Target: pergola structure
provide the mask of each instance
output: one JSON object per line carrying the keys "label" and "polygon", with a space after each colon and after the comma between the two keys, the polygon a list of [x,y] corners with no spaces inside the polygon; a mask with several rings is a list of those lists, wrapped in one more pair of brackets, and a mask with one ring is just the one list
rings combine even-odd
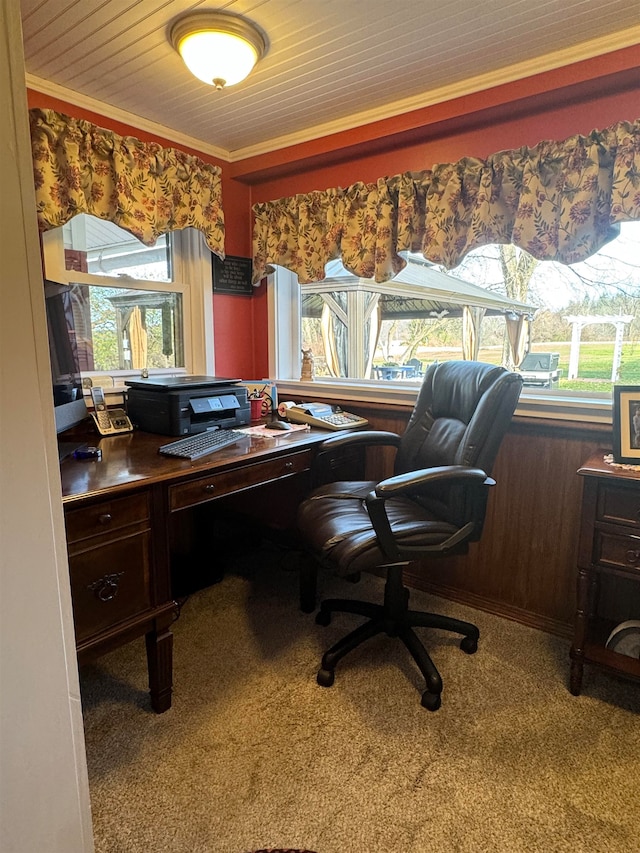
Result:
{"label": "pergola structure", "polygon": [[568,374],[568,379],[576,379],[578,375],[580,340],[583,327],[587,325],[600,324],[613,324],[616,329],[611,377],[612,382],[618,381],[622,352],[622,346],[624,335],[624,327],[633,321],[633,315],[597,315],[589,316],[573,315],[563,318],[572,325],[572,333]]}
{"label": "pergola structure", "polygon": [[480,340],[480,327],[484,316],[505,316],[514,365],[518,365],[524,356],[528,342],[530,318],[535,311],[534,307],[441,272],[425,261],[410,258],[405,268],[391,282],[379,283],[349,274],[338,260],[327,265],[327,277],[322,281],[301,285],[302,316],[320,319],[327,366],[331,375],[362,378],[369,377],[382,321],[386,319],[406,320],[419,318],[432,319],[442,317],[463,319],[462,358],[477,359]]}

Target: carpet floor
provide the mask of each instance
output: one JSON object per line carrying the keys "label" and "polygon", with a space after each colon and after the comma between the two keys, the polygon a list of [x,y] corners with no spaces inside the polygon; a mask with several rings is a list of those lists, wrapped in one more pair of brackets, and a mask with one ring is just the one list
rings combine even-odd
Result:
{"label": "carpet floor", "polygon": [[[467,656],[453,638],[435,630],[420,632],[445,681],[441,709],[433,714],[420,707],[422,681],[409,654],[398,641],[380,636],[342,660],[332,689],[320,688],[314,679],[323,650],[355,624],[356,617],[337,614],[327,629],[297,609],[297,575],[279,568],[276,560],[262,559],[241,565],[219,583],[189,597],[175,626],[173,708],[156,716],[149,707],[144,640],[130,643],[80,671],[96,853],[241,853],[266,848],[299,848],[325,853],[629,853],[640,852],[640,686],[586,669],[582,696],[568,693],[568,641],[419,592],[412,593],[413,609],[433,609],[476,622],[481,632],[478,654]],[[380,599],[382,580],[367,576],[356,586],[334,578],[322,578],[323,595]]]}

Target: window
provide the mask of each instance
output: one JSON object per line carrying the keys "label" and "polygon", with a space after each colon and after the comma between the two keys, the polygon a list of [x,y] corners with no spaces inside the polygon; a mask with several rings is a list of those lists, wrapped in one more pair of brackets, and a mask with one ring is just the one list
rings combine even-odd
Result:
{"label": "window", "polygon": [[200,234],[189,229],[160,237],[152,247],[145,246],[126,231],[111,223],[82,213],[65,225],[44,235],[45,271],[47,278],[71,285],[82,370],[86,373],[107,374],[116,379],[132,372],[213,373],[213,329],[210,255]]}
{"label": "window", "polygon": [[[279,378],[298,378],[300,348],[313,350],[317,379],[338,382],[379,379],[397,385],[415,385],[427,364],[437,360],[471,357],[522,369],[527,392],[548,396],[583,397],[595,394],[609,398],[613,381],[640,383],[640,223],[623,223],[618,237],[585,262],[571,266],[539,261],[512,246],[487,246],[470,253],[459,267],[449,273],[419,258],[409,257],[407,266],[393,281],[382,285],[352,276],[337,262],[328,263],[325,281],[299,286],[293,275],[278,269],[272,308],[274,318],[286,316],[288,304],[295,306],[273,351],[274,365],[279,365]],[[293,333],[295,344],[280,340]],[[525,359],[527,348],[537,357]]]}
{"label": "window", "polygon": [[[571,395],[602,394],[609,396],[614,382],[640,383],[640,222],[621,223],[619,236],[585,261],[571,266],[550,262],[539,262],[514,247],[489,246],[470,253],[453,273],[491,290],[509,293],[534,305],[530,335],[530,353],[520,365],[527,388]],[[486,360],[493,360],[492,349],[499,345],[495,339],[496,330],[491,321],[482,327],[481,352]],[[531,375],[537,371],[547,372],[547,377]]]}

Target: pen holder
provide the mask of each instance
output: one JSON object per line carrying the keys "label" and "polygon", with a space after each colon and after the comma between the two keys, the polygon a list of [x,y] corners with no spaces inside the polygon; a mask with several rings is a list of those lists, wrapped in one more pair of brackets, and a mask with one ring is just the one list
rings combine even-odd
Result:
{"label": "pen holder", "polygon": [[249,399],[250,407],[250,417],[251,421],[261,420],[262,414],[262,409],[263,397]]}

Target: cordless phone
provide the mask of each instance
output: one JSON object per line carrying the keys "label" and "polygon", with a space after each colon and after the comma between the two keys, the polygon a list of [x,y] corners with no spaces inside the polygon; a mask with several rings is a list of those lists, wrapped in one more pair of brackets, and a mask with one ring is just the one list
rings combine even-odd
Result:
{"label": "cordless phone", "polygon": [[101,387],[95,386],[91,388],[91,394],[94,406],[94,411],[92,414],[99,433],[104,436],[113,435],[120,433],[132,431],[133,427],[129,418],[124,410],[119,408],[111,410],[107,409],[104,393]]}

